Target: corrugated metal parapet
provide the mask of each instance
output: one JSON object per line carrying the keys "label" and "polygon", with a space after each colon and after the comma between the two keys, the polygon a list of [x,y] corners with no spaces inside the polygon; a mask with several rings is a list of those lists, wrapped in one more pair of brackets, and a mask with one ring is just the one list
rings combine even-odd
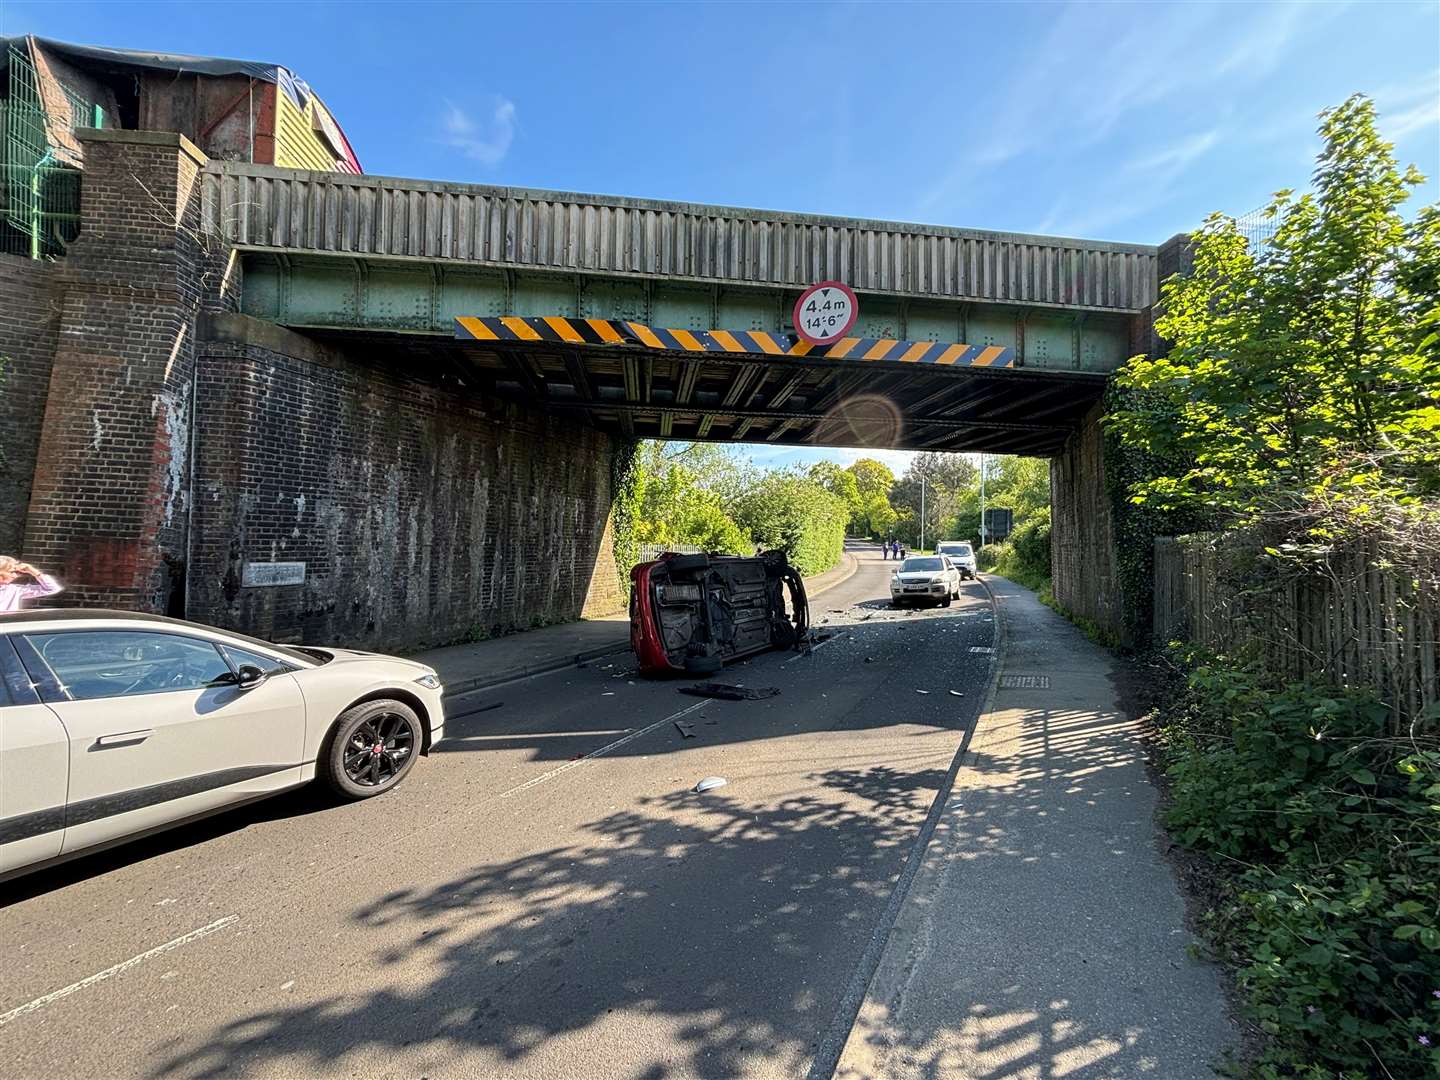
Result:
{"label": "corrugated metal parapet", "polygon": [[556,192],[304,171],[216,161],[205,175],[205,227],[242,247],[388,258],[408,258],[531,269],[688,280],[698,283],[799,287],[818,280],[840,279],[861,290],[907,297],[1133,312],[1153,305],[1157,289],[1155,247]]}

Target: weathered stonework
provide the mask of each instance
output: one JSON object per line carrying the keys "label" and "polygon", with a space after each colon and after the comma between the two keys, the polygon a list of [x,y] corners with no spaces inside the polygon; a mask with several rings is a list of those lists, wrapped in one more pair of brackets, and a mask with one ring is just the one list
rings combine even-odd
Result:
{"label": "weathered stonework", "polygon": [[13,554],[23,550],[27,514],[43,415],[50,384],[60,318],[61,289],[56,264],[0,253],[0,554]]}
{"label": "weathered stonework", "polygon": [[[387,648],[449,642],[472,633],[490,634],[615,610],[622,602],[609,536],[611,446],[608,437],[587,427],[449,387],[399,369],[383,354],[349,355],[243,315],[209,319],[200,357],[196,435],[196,511],[190,573],[190,616],[277,639],[343,641]],[[248,588],[242,585],[245,562],[305,562],[304,585]]]}
{"label": "weathered stonework", "polygon": [[1081,430],[1068,440],[1064,453],[1050,460],[1052,593],[1057,603],[1070,613],[1086,619],[1124,645],[1128,630],[1115,553],[1115,534],[1111,500],[1106,481],[1101,407],[1097,405],[1086,417]]}

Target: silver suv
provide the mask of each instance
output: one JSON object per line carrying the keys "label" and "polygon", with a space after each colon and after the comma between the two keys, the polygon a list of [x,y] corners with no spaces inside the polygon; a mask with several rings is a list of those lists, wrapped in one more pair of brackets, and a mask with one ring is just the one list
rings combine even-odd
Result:
{"label": "silver suv", "polygon": [[975,580],[977,568],[975,555],[971,545],[965,542],[952,541],[940,543],[937,547],[937,554],[949,557],[964,578]]}

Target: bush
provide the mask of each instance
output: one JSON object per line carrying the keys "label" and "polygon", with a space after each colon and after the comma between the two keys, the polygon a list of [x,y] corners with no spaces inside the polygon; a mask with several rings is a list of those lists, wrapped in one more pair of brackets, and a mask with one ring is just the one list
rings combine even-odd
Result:
{"label": "bush", "polygon": [[805,575],[817,574],[834,566],[841,557],[850,510],[846,502],[806,476],[792,471],[774,471],[761,474],[752,485],[739,496],[732,507],[733,519],[763,548],[785,550],[791,563]]}
{"label": "bush", "polygon": [[1043,595],[1048,593],[1050,582],[1050,524],[1048,510],[1027,519],[1004,543],[991,544],[977,550],[977,569],[994,573]]}
{"label": "bush", "polygon": [[1213,658],[1192,668],[1183,692],[1161,713],[1167,772],[1173,784],[1167,822],[1181,843],[1212,856],[1222,877],[1222,901],[1209,917],[1217,948],[1234,964],[1257,1021],[1273,1041],[1256,1069],[1260,1076],[1416,1077],[1440,1072],[1440,740],[1417,735],[1401,740],[1386,738],[1389,709],[1369,694],[1337,692],[1311,683],[1280,683],[1248,667]]}

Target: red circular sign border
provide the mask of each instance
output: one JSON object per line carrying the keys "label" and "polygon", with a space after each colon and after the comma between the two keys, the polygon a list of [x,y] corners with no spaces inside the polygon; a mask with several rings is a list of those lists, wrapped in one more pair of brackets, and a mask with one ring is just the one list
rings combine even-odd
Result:
{"label": "red circular sign border", "polygon": [[[829,280],[810,285],[802,291],[792,310],[792,322],[798,337],[812,345],[829,345],[843,339],[853,327],[858,317],[858,300],[853,290],[842,282]],[[800,315],[800,307],[806,299],[817,291],[826,288],[835,288],[843,292],[849,299],[851,314],[843,328],[833,336],[825,338],[816,338],[803,330]]]}

